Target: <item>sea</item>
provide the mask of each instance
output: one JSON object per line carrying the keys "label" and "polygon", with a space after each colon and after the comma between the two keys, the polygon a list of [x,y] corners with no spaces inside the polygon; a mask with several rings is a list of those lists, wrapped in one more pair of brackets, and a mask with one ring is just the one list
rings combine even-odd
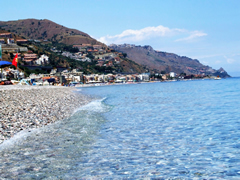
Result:
{"label": "sea", "polygon": [[75,92],[85,94],[92,97],[93,101],[75,111],[73,115],[69,118],[39,129],[35,129],[21,132],[9,140],[0,145],[0,179],[105,179],[225,179],[240,179],[240,78],[230,78],[218,80],[194,80],[184,81],[113,85],[78,88]]}

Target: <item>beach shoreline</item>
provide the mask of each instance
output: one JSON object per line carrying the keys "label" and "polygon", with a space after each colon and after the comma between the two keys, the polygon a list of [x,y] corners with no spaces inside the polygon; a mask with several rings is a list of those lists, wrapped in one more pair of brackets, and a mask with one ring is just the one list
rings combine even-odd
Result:
{"label": "beach shoreline", "polygon": [[69,117],[73,114],[76,109],[80,107],[89,103],[92,99],[89,97],[80,93],[73,92],[77,89],[73,87],[53,86],[41,86],[43,87],[35,86],[22,86],[15,85],[11,86],[0,86],[0,144],[9,139],[19,132],[23,130],[28,130],[41,127]]}

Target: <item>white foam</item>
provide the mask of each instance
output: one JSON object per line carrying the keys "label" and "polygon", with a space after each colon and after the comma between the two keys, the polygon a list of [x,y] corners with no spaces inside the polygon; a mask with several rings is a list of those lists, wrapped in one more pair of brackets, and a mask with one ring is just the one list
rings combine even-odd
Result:
{"label": "white foam", "polygon": [[74,91],[82,91],[82,89],[77,89]]}
{"label": "white foam", "polygon": [[35,128],[33,129],[27,130],[23,130],[14,135],[12,138],[6,140],[1,144],[0,145],[0,151],[4,150],[2,149],[10,148],[15,145],[20,143],[25,140],[26,140],[26,138],[30,136],[33,133],[35,133],[40,130]]}
{"label": "white foam", "polygon": [[106,97],[101,99],[95,100],[93,101],[88,104],[77,109],[72,113],[74,114],[78,111],[84,111],[88,110],[86,111],[97,112],[105,112],[109,109],[106,109],[106,107],[103,103],[103,101],[107,99]]}

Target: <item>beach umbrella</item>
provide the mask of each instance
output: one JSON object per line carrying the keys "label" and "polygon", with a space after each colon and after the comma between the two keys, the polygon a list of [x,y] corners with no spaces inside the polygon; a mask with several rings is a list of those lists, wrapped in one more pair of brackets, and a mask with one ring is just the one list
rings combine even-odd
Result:
{"label": "beach umbrella", "polygon": [[7,61],[0,61],[0,68],[2,68],[12,65],[12,63]]}

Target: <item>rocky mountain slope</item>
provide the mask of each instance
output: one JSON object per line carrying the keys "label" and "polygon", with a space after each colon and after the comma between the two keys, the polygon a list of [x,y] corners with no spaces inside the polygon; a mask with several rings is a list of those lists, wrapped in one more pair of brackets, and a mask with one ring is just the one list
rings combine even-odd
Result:
{"label": "rocky mountain slope", "polygon": [[126,44],[121,45],[117,45],[113,44],[108,47],[112,48],[117,51],[124,53],[126,53],[128,58],[136,62],[137,63],[147,67],[149,69],[154,73],[160,73],[164,71],[164,72],[168,73],[172,71],[179,74],[181,73],[185,73],[188,75],[193,74],[214,75],[218,75],[221,77],[230,77],[227,73],[223,68],[216,70],[208,66],[201,64],[198,60],[189,58],[184,56],[180,56],[172,53],[170,53],[159,51],[154,50],[151,46],[138,46]]}
{"label": "rocky mountain slope", "polygon": [[20,36],[22,36],[28,39],[48,40],[53,41],[58,41],[59,43],[63,43],[68,45],[81,44],[83,44],[104,45],[104,44],[92,38],[87,34],[78,30],[65,27],[49,20],[45,19],[41,20],[33,19],[23,19],[25,20],[9,21],[0,21],[0,27],[3,29],[8,30]]}

